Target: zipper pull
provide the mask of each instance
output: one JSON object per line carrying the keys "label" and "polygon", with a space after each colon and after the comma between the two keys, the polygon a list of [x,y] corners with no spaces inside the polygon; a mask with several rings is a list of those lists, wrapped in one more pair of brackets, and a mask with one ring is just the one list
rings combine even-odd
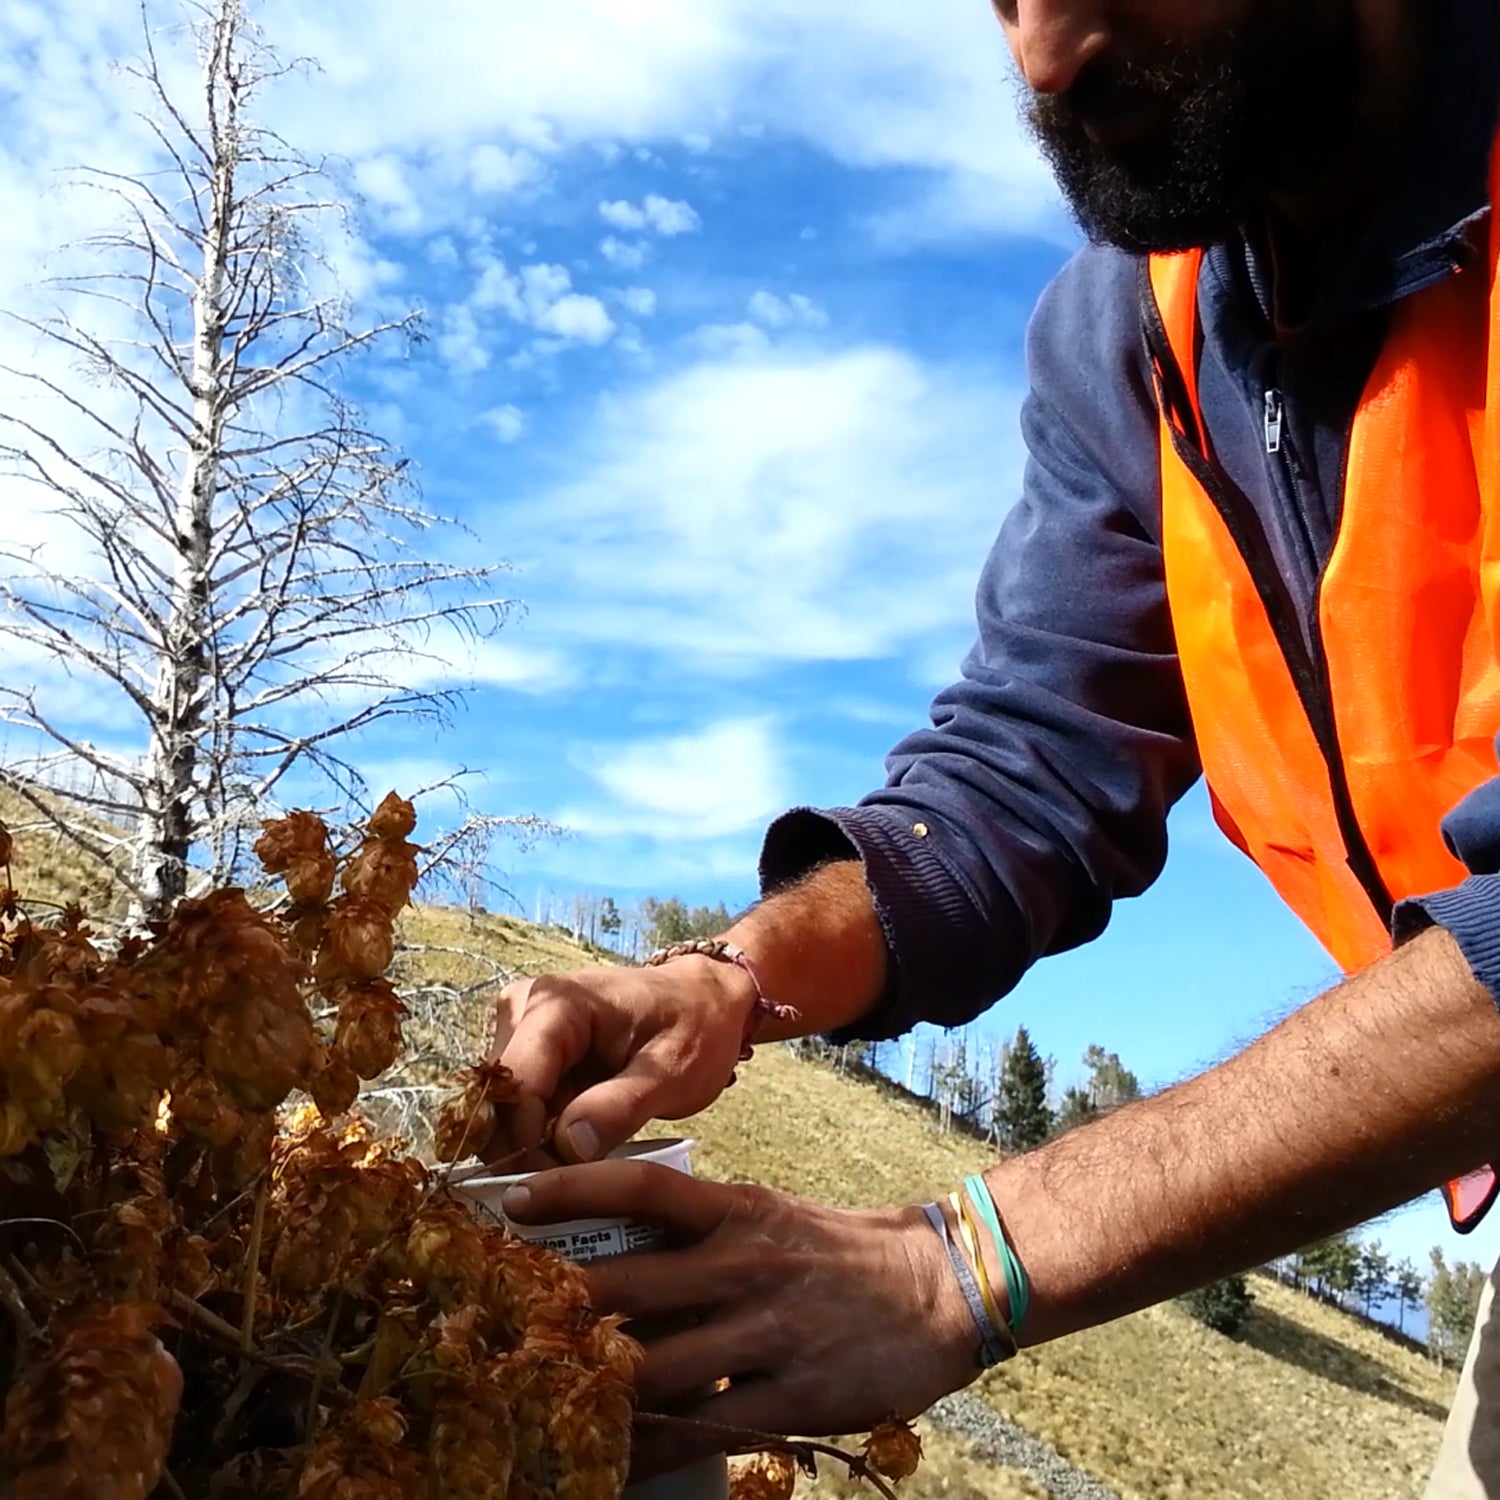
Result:
{"label": "zipper pull", "polygon": [[1264,429],[1266,450],[1269,455],[1276,455],[1281,451],[1282,445],[1284,414],[1283,399],[1279,390],[1272,389],[1266,391],[1264,399]]}

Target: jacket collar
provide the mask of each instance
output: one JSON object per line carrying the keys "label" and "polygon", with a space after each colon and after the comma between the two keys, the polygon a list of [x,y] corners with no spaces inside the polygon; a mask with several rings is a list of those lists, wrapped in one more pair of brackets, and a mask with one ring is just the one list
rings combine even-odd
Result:
{"label": "jacket collar", "polygon": [[[1317,299],[1302,331],[1313,332],[1398,301],[1473,263],[1484,244],[1483,232],[1490,214],[1490,163],[1500,117],[1500,7],[1491,0],[1446,0],[1435,6],[1423,108],[1393,166],[1390,187],[1377,208],[1363,246],[1344,274]],[[1230,282],[1247,275],[1269,320],[1268,276],[1245,238],[1238,238],[1210,252],[1211,260],[1227,257]]]}

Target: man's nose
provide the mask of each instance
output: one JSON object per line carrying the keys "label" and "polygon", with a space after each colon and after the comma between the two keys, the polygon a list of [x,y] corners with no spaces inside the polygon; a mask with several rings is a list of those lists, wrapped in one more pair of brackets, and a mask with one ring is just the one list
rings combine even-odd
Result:
{"label": "man's nose", "polygon": [[1028,87],[1038,94],[1061,94],[1068,90],[1088,63],[1108,46],[1109,36],[1101,0],[995,0],[995,7],[1003,25],[1015,60]]}

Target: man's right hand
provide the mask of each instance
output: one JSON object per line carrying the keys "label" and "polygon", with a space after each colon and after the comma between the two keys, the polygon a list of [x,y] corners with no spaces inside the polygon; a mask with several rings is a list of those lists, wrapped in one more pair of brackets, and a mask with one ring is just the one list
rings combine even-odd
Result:
{"label": "man's right hand", "polygon": [[553,1149],[568,1162],[594,1161],[628,1140],[651,1119],[684,1119],[711,1105],[731,1080],[757,1002],[754,981],[737,966],[691,955],[656,968],[606,967],[520,980],[505,987],[498,1000],[491,1053],[513,1072],[524,1097],[514,1116],[516,1138],[507,1144],[519,1152],[540,1144],[547,1121],[555,1119]]}
{"label": "man's right hand", "polygon": [[850,1026],[868,1011],[887,983],[888,961],[884,935],[858,860],[830,862],[760,903],[721,935],[750,956],[768,998],[797,1012],[796,1022],[767,1020],[747,1036],[757,1010],[756,980],[736,965],[697,955],[684,956],[657,967],[604,967],[517,981],[500,992],[490,1053],[514,1073],[523,1097],[511,1116],[511,1140],[491,1145],[489,1156],[528,1150],[541,1143],[547,1122],[554,1122],[553,1150],[569,1163],[597,1159],[622,1144],[652,1119],[685,1119],[710,1105],[730,1082],[746,1039],[768,1041]]}

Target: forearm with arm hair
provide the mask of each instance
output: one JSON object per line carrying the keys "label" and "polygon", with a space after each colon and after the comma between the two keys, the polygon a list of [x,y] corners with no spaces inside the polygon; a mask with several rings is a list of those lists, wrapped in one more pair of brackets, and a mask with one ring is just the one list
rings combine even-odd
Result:
{"label": "forearm with arm hair", "polygon": [[768,997],[798,1010],[799,1022],[768,1024],[759,1036],[768,1041],[835,1030],[854,1023],[874,1006],[887,984],[888,948],[860,862],[852,859],[826,864],[752,908],[725,936],[744,950],[755,964]]}
{"label": "forearm with arm hair", "polygon": [[1194,1079],[1114,1113],[985,1174],[1035,1289],[1023,1342],[1043,1342],[1142,1308],[1236,1271],[1245,1270],[1376,1216],[1490,1160],[1500,1144],[1500,1015],[1446,931],[1432,929],[1377,965],[1308,1004],[1239,1055]]}

